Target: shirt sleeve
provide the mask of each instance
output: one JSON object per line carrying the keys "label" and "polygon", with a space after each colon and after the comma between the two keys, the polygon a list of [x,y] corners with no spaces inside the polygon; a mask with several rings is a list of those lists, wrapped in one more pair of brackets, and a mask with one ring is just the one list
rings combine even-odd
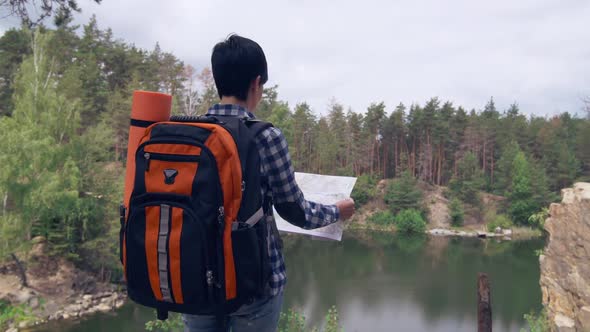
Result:
{"label": "shirt sleeve", "polygon": [[306,200],[295,180],[294,172],[285,137],[279,129],[272,127],[263,133],[260,142],[262,149],[260,154],[262,169],[267,178],[268,185],[272,193],[273,203],[280,216],[292,224],[305,229],[313,229],[323,227],[338,221],[339,217],[339,212],[336,205],[326,205]]}

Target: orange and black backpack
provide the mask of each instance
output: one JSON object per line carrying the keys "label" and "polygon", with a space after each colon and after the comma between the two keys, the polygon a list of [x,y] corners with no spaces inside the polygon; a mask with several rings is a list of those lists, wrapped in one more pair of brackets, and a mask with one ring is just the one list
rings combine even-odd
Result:
{"label": "orange and black backpack", "polygon": [[129,298],[140,304],[157,309],[158,319],[166,319],[168,311],[191,314],[224,315],[262,294],[271,274],[267,246],[267,222],[259,222],[270,205],[263,203],[260,180],[260,160],[254,137],[272,124],[251,119],[229,116],[201,116],[197,117],[174,117],[169,121],[149,125],[136,151],[136,166],[134,183],[128,210],[121,209],[120,251]]}

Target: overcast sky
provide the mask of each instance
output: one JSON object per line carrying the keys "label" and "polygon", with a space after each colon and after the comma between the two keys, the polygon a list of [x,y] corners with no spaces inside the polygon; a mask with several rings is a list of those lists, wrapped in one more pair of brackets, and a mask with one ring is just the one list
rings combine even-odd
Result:
{"label": "overcast sky", "polygon": [[[479,109],[493,96],[499,109],[504,110],[515,101],[526,114],[549,115],[565,111],[581,113],[583,96],[590,96],[590,0],[499,0],[489,1],[455,0],[403,1],[397,0],[365,1],[331,0],[248,0],[233,1],[211,0],[103,0],[99,6],[87,0],[79,0],[84,13],[77,15],[77,23],[86,23],[91,14],[96,14],[100,28],[112,27],[116,37],[150,50],[158,41],[163,49],[197,68],[209,65],[212,46],[233,32],[256,40],[265,51],[269,65],[270,84],[279,84],[279,97],[293,105],[306,100],[317,113],[324,113],[332,98],[358,112],[364,112],[371,102],[385,101],[389,112],[399,103],[422,103],[434,95],[464,107]],[[0,24],[5,29],[8,23],[3,19]]]}

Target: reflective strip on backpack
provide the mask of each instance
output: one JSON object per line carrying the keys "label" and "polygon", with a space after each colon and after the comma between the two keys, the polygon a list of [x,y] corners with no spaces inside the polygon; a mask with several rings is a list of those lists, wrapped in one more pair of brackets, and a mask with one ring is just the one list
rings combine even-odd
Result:
{"label": "reflective strip on backpack", "polygon": [[161,204],[160,207],[159,234],[158,239],[158,267],[160,283],[160,288],[163,300],[169,302],[173,302],[169,288],[168,275],[168,262],[167,239],[169,231],[170,219],[170,205]]}
{"label": "reflective strip on backpack", "polygon": [[245,221],[245,223],[252,227],[264,216],[264,212],[262,207],[260,207],[252,216]]}

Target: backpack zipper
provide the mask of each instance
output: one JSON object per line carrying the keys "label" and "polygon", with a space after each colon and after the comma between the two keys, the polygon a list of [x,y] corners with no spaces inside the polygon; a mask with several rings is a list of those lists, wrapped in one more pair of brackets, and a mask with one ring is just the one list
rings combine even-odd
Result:
{"label": "backpack zipper", "polygon": [[219,213],[218,218],[218,225],[222,233],[224,225],[224,215],[225,217],[224,208],[223,206],[220,206],[218,210]]}
{"label": "backpack zipper", "polygon": [[200,155],[180,155],[145,152],[144,154],[144,158],[146,161],[146,171],[149,171],[150,165],[150,160],[158,160],[176,162],[200,162]]}
{"label": "backpack zipper", "polygon": [[[224,222],[225,213],[224,206],[222,205],[218,209],[219,214],[218,215],[218,222],[219,238],[217,242],[217,252],[219,256],[223,256],[223,236],[225,223]],[[218,257],[217,262],[218,260],[218,282],[215,283],[215,285],[218,289],[222,289],[223,285],[221,283],[221,276],[223,272],[224,265],[223,264],[224,260]],[[221,202],[223,203],[223,198],[221,198]]]}

